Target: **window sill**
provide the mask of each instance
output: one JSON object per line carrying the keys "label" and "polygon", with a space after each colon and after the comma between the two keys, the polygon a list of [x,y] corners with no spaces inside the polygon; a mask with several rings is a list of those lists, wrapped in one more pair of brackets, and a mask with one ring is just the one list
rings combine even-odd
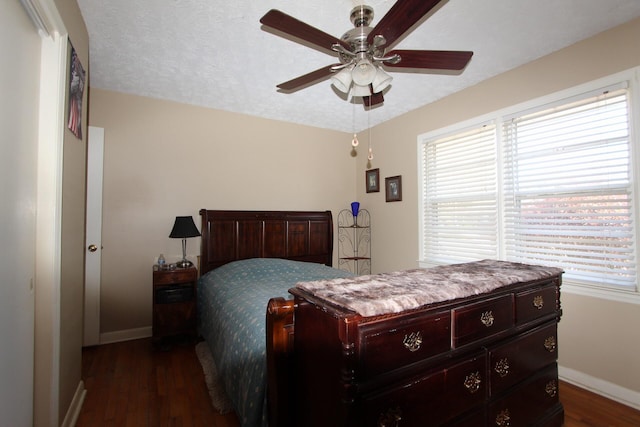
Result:
{"label": "window sill", "polygon": [[[613,301],[640,305],[640,293],[636,291],[619,289],[603,286],[589,285],[582,282],[578,282],[563,278],[561,288],[561,293],[566,293]],[[418,264],[420,268],[429,268],[444,264],[428,262],[419,259]]]}
{"label": "window sill", "polygon": [[640,295],[638,292],[614,289],[610,288],[593,286],[578,283],[563,279],[561,287],[561,293],[565,293],[585,296],[619,302],[640,305]]}

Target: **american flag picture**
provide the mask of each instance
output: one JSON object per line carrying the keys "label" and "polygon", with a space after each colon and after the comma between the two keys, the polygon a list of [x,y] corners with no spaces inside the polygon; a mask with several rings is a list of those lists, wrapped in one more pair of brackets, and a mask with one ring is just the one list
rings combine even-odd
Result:
{"label": "american flag picture", "polygon": [[85,72],[74,48],[72,47],[71,55],[70,72],[69,101],[68,123],[68,127],[78,139],[82,139],[82,104],[85,82]]}

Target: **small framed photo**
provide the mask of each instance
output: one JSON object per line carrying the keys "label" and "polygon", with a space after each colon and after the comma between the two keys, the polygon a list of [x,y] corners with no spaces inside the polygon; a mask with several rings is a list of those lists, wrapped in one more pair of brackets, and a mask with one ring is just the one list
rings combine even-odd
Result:
{"label": "small framed photo", "polygon": [[378,192],[380,191],[379,176],[379,169],[378,168],[369,170],[365,171],[366,177],[366,193]]}
{"label": "small framed photo", "polygon": [[389,177],[385,178],[386,202],[402,201],[402,186],[401,175],[397,176]]}

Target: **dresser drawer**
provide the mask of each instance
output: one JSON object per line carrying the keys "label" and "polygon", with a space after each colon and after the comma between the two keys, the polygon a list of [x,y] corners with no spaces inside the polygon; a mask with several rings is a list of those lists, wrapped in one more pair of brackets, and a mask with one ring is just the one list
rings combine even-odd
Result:
{"label": "dresser drawer", "polygon": [[487,425],[500,427],[513,426],[524,426],[537,425],[538,421],[548,418],[549,414],[557,411],[560,407],[558,395],[558,386],[557,365],[553,365],[531,380],[525,383],[506,397],[491,404],[487,416]]}
{"label": "dresser drawer", "polygon": [[478,354],[473,358],[446,368],[445,390],[441,402],[442,407],[448,409],[448,419],[453,418],[473,408],[477,407],[487,399],[488,387],[488,379],[486,375],[486,353],[484,352]]}
{"label": "dresser drawer", "polygon": [[385,388],[385,392],[375,396],[364,398],[361,411],[362,416],[358,415],[356,419],[364,419],[364,423],[354,425],[365,426],[388,426],[405,425],[409,426],[432,425],[440,425],[446,421],[446,416],[440,406],[441,397],[444,392],[446,375],[444,369],[431,374],[392,388]]}
{"label": "dresser drawer", "polygon": [[366,426],[375,426],[382,425],[380,421],[389,420],[385,425],[394,425],[393,420],[402,419],[399,425],[416,426],[439,425],[453,419],[461,414],[480,407],[486,398],[487,382],[485,376],[485,370],[486,358],[484,353],[478,353],[477,356],[454,364],[425,376],[411,378],[395,386],[386,388],[384,392],[370,395],[363,400],[363,412]]}
{"label": "dresser drawer", "polygon": [[153,282],[154,286],[159,285],[169,285],[183,283],[195,282],[197,279],[197,270],[194,268],[186,268],[184,269],[167,270],[157,271],[153,271]]}
{"label": "dresser drawer", "polygon": [[457,418],[450,422],[445,425],[447,427],[485,427],[486,423],[486,416],[483,408],[475,411],[470,415],[466,415]]}
{"label": "dresser drawer", "polygon": [[512,327],[514,323],[513,306],[513,299],[512,294],[509,294],[479,302],[458,308],[452,309],[453,330],[452,345],[456,348],[493,335],[504,331]]}
{"label": "dresser drawer", "polygon": [[194,300],[195,295],[194,286],[174,285],[171,286],[160,286],[155,288],[154,293],[154,300],[155,304],[167,304],[191,301]]}
{"label": "dresser drawer", "polygon": [[450,311],[444,311],[426,316],[409,316],[391,321],[365,325],[361,327],[360,332],[361,339],[360,350],[361,371],[364,378],[399,368],[450,350]]}
{"label": "dresser drawer", "polygon": [[545,417],[538,422],[534,427],[562,427],[564,424],[564,408],[559,402],[552,410],[547,411]]}
{"label": "dresser drawer", "polygon": [[523,334],[503,344],[489,349],[490,385],[490,394],[494,396],[521,381],[534,375],[535,372],[555,362],[557,358],[557,325],[555,321],[552,323]]}
{"label": "dresser drawer", "polygon": [[516,302],[516,322],[520,325],[553,313],[557,310],[557,287],[553,284],[534,290],[517,293],[515,298]]}

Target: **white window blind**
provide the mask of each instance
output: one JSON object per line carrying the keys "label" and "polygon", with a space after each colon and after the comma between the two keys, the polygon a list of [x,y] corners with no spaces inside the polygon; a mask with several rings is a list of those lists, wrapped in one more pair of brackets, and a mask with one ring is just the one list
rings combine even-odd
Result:
{"label": "white window blind", "polygon": [[496,127],[494,123],[488,123],[478,128],[433,140],[423,145],[423,175],[424,238],[423,256],[433,262],[455,262],[497,257],[497,246],[498,226],[496,201],[497,191],[497,179],[496,166],[497,158]]}
{"label": "white window blind", "polygon": [[495,120],[452,132],[428,137],[421,142],[422,168],[422,261],[428,264],[443,264],[491,258],[561,267],[565,272],[564,281],[637,292],[635,196],[633,173],[634,165],[630,103],[634,101],[625,82],[607,88],[520,112],[496,114]]}
{"label": "white window blind", "polygon": [[505,122],[503,127],[505,146],[504,176],[506,256],[508,260],[559,266],[565,270],[565,278],[583,282],[618,286],[635,289],[636,266],[632,192],[628,96],[627,89],[619,89],[517,117]]}

